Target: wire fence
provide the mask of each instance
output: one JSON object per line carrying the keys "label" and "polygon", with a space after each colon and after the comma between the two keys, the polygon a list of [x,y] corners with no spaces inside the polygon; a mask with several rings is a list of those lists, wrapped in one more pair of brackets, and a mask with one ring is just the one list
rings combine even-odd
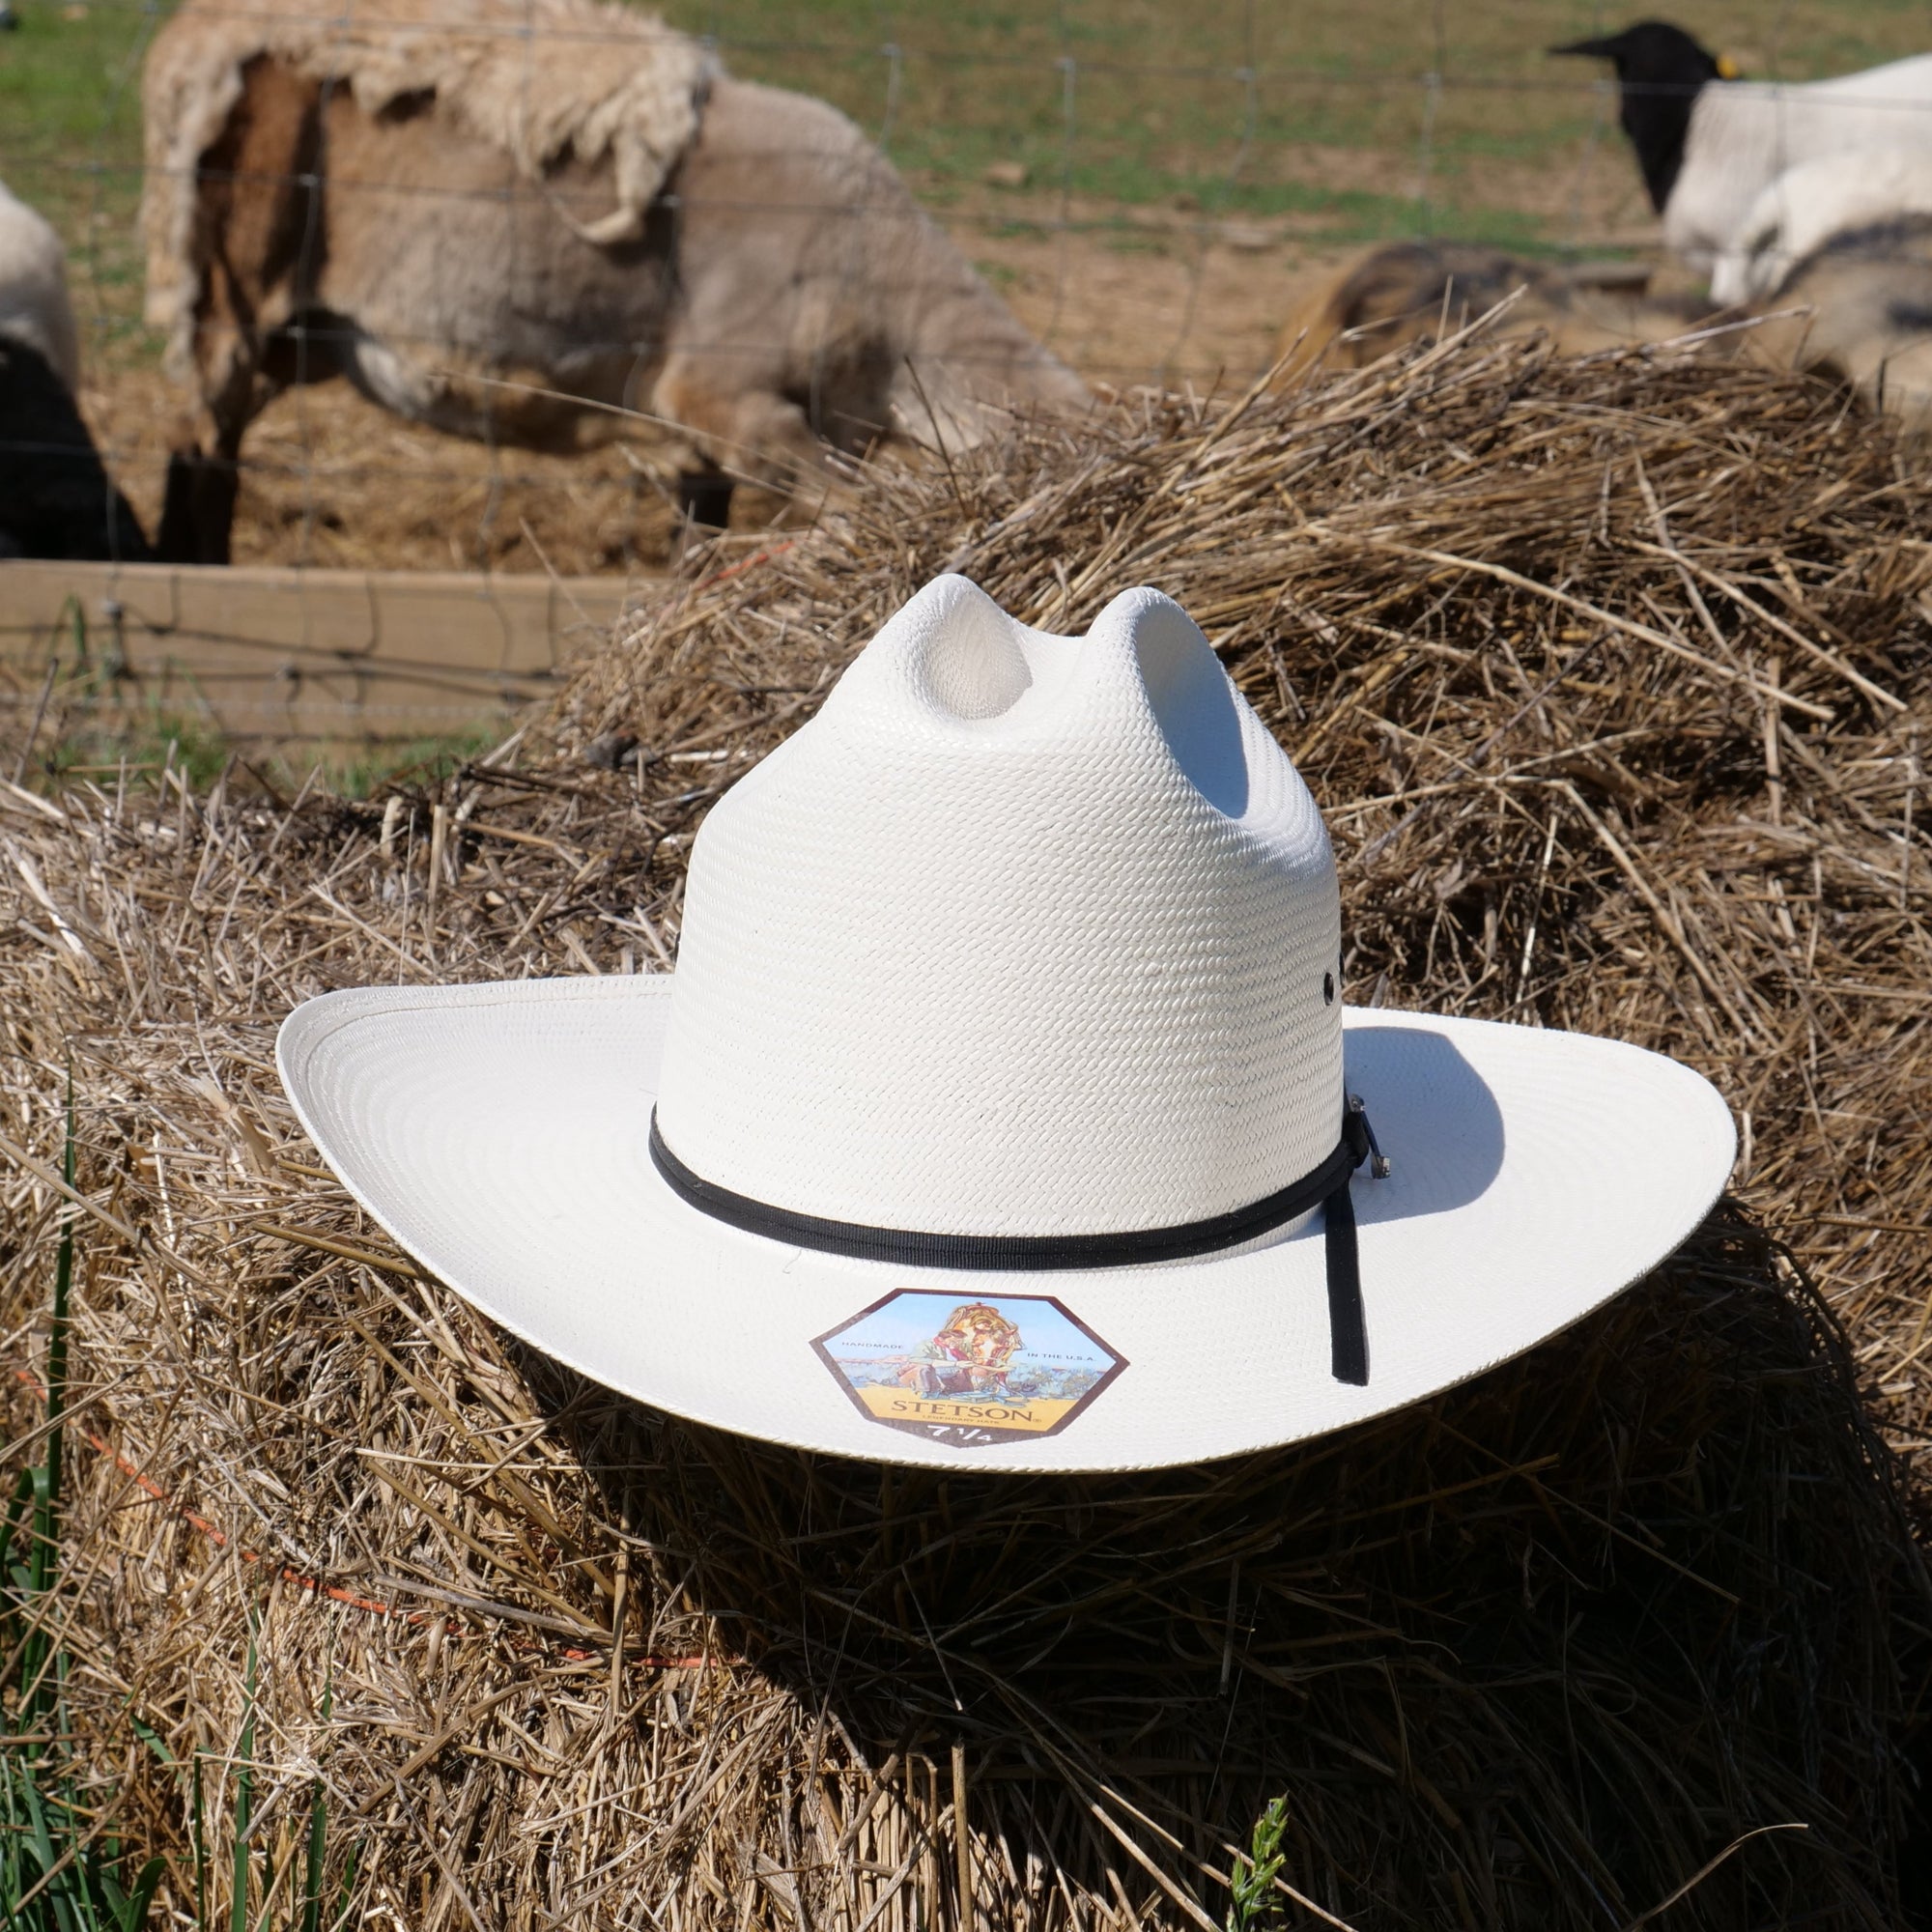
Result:
{"label": "wire fence", "polygon": [[[1601,64],[1550,59],[1548,49],[1626,23],[1599,0],[1308,0],[1189,10],[1179,0],[896,9],[857,0],[687,0],[665,11],[729,75],[821,98],[851,117],[909,184],[918,204],[1037,341],[1091,383],[1124,387],[1244,384],[1270,361],[1295,296],[1366,243],[1423,237],[1495,243],[1545,258],[1628,256],[1655,249],[1655,220]],[[475,345],[391,321],[383,349],[426,368],[460,352],[511,377],[470,411],[468,437],[371,401],[378,377],[286,386],[247,428],[237,461],[236,562],[293,570],[600,577],[646,587],[673,556],[688,498],[674,477],[688,459],[652,409],[648,377],[664,342],[609,298],[609,261],[639,278],[670,272],[690,188],[675,167],[654,203],[653,222],[629,252],[609,250],[600,312],[576,319],[577,364],[620,369],[581,385],[610,404],[589,427],[621,433],[529,435],[539,400],[512,392],[572,385],[513,344]],[[163,367],[161,333],[144,321],[137,207],[158,184],[144,171],[140,73],[168,10],[155,0],[18,0],[20,30],[0,40],[0,180],[55,222],[67,250],[86,356],[79,403],[109,472],[151,533],[188,395]],[[1750,73],[1809,79],[1918,51],[1914,12],[1809,0],[1686,21]],[[332,180],[320,149],[298,163],[225,169],[211,156],[205,176],[235,192],[273,185],[363,198],[372,219],[421,234],[464,235],[467,207],[511,196],[503,180],[402,168],[380,179]],[[557,166],[522,185],[528,209],[504,228],[511,306],[541,283],[557,246],[541,228],[582,227],[611,205],[609,179]],[[603,72],[639,56],[636,28],[540,16],[534,0],[465,30]],[[865,234],[868,271],[922,272],[904,211],[876,196],[811,204]],[[0,644],[16,709],[30,699],[59,623],[20,617]],[[374,37],[422,31],[422,14],[372,0],[362,9],[320,0],[308,29]],[[755,241],[755,216],[799,210],[774,138],[733,210]],[[337,366],[362,355],[364,319],[314,312],[299,328],[299,355]],[[727,384],[737,364],[787,347],[754,322],[688,347]],[[223,11],[229,24],[286,28],[305,16],[242,1]],[[778,493],[740,493],[741,525],[781,514]],[[0,463],[33,451],[17,426],[0,423]]]}

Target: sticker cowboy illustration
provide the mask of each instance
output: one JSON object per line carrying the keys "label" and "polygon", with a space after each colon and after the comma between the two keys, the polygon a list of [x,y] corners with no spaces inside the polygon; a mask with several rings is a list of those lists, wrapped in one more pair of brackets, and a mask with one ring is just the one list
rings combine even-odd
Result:
{"label": "sticker cowboy illustration", "polygon": [[1046,1296],[999,1294],[976,1298],[950,1292],[900,1290],[885,1297],[811,1344],[865,1416],[879,1423],[969,1447],[1057,1433],[1072,1421],[1128,1363],[1057,1300]]}

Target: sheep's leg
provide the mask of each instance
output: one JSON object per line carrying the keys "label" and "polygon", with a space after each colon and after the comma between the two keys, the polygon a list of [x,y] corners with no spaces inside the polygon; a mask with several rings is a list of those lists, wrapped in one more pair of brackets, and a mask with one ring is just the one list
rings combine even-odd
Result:
{"label": "sheep's leg", "polygon": [[653,388],[652,411],[689,431],[710,468],[689,471],[679,482],[679,500],[697,521],[708,521],[703,510],[716,508],[718,527],[723,526],[731,479],[763,482],[787,490],[806,488],[823,473],[824,447],[813,434],[804,411],[792,400],[751,376],[741,387],[729,381],[737,372],[730,360],[677,354],[669,359]]}
{"label": "sheep's leg", "polygon": [[234,460],[212,455],[190,438],[185,446],[178,446],[170,453],[156,552],[162,562],[225,565],[230,561],[233,520],[238,490],[238,476]]}
{"label": "sheep's leg", "polygon": [[729,475],[713,468],[687,471],[679,476],[676,487],[681,519],[687,526],[696,529],[721,530],[728,528],[730,506],[735,484]]}
{"label": "sheep's leg", "polygon": [[242,434],[278,384],[290,379],[288,341],[277,336],[298,309],[315,266],[322,213],[316,185],[322,169],[320,120],[324,86],[261,55],[244,64],[242,96],[201,161],[195,188],[200,228],[213,240],[203,262],[193,347],[199,405],[171,452],[158,542],[163,560],[213,564],[229,562]]}
{"label": "sheep's leg", "polygon": [[246,427],[255,412],[256,385],[252,367],[236,370],[220,393],[185,423],[169,456],[160,524],[155,549],[163,562],[226,565],[231,559],[232,529],[239,488],[240,453]]}

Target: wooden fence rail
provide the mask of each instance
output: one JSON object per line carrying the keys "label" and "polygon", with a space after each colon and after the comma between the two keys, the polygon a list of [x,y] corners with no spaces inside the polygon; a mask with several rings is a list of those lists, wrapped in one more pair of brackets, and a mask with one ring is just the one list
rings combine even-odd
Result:
{"label": "wooden fence rail", "polygon": [[556,687],[564,662],[606,633],[628,601],[650,592],[651,580],[221,567],[212,568],[0,560],[0,724],[39,702],[50,661],[60,660],[63,694],[85,690],[95,709],[121,708],[132,717],[189,719],[242,745],[282,752],[398,742],[489,725]]}

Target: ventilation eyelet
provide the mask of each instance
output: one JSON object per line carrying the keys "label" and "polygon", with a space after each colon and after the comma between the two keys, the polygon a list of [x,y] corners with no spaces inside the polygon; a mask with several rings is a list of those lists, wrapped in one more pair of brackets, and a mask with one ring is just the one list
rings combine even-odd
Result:
{"label": "ventilation eyelet", "polygon": [[1322,989],[1324,1005],[1332,1005],[1335,997],[1335,980],[1332,973],[1323,973]]}

